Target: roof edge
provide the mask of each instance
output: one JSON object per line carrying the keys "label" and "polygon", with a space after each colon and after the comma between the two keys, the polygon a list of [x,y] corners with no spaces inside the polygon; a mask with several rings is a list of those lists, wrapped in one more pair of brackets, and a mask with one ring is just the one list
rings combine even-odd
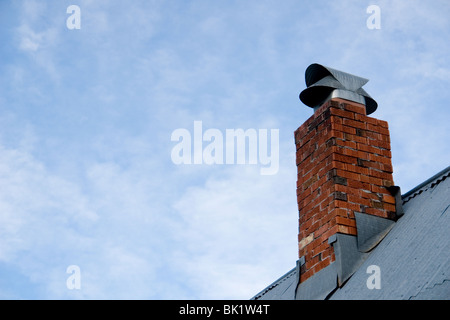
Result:
{"label": "roof edge", "polygon": [[449,176],[450,176],[450,165],[430,178],[415,187],[409,191],[402,195],[403,202],[405,203],[419,194],[426,190],[422,190],[428,185],[431,184],[431,187],[443,180]]}
{"label": "roof edge", "polygon": [[259,292],[251,298],[249,299],[252,300],[257,300],[261,297],[265,295],[268,291],[272,290],[273,288],[277,286],[282,282],[293,276],[297,269],[297,267],[294,267],[294,268],[290,270],[273,282],[268,286],[264,289]]}

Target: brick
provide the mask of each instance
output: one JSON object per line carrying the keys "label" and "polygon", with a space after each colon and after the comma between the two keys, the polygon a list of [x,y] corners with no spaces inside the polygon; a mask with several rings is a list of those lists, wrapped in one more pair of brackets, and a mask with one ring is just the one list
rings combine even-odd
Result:
{"label": "brick", "polygon": [[328,133],[330,136],[341,139],[344,139],[344,134],[343,132],[331,129],[330,129]]}
{"label": "brick", "polygon": [[322,225],[314,234],[314,237],[318,237],[322,235],[324,233],[329,229],[329,225],[325,224],[326,225]]}
{"label": "brick", "polygon": [[[364,129],[366,128],[366,124],[364,122],[348,119],[344,118],[343,121],[343,126],[347,126],[360,129]],[[356,134],[356,129],[355,132]],[[350,131],[349,133],[351,133]]]}
{"label": "brick", "polygon": [[363,105],[345,104],[344,109],[345,110],[361,114],[362,115],[366,115],[366,110],[364,105]]}
{"label": "brick", "polygon": [[365,183],[369,183],[370,181],[370,179],[368,175],[362,174],[360,176],[360,181]]}
{"label": "brick", "polygon": [[[373,126],[369,125],[371,126],[370,128],[375,132],[382,134],[382,135],[389,136],[389,134],[390,134],[388,129],[380,126]],[[369,127],[368,128],[369,130]]]}
{"label": "brick", "polygon": [[334,130],[340,131],[344,133],[355,135],[356,135],[356,131],[355,127],[347,126],[348,125],[343,125],[336,123],[332,123],[331,125],[331,129]]}
{"label": "brick", "polygon": [[380,133],[375,132],[368,130],[364,130],[362,135],[368,139],[368,143],[366,144],[370,144],[371,140],[382,141],[382,138]]}
{"label": "brick", "polygon": [[356,220],[342,217],[338,216],[337,218],[336,216],[336,222],[340,225],[342,225],[354,227],[356,228]]}
{"label": "brick", "polygon": [[342,208],[349,209],[354,211],[358,211],[360,208],[361,207],[357,204],[343,201],[339,200],[334,200],[335,203],[337,207]]}
{"label": "brick", "polygon": [[363,190],[371,190],[371,184],[362,182],[361,181],[357,181],[352,179],[348,179],[347,183],[349,187],[350,187]]}
{"label": "brick", "polygon": [[342,177],[349,179],[356,180],[354,181],[359,181],[360,179],[360,174],[353,172],[350,171],[337,169],[336,171],[337,175],[337,176]]}
{"label": "brick", "polygon": [[390,187],[394,185],[392,178],[391,180],[385,179],[387,180],[383,180],[383,186],[386,187]]}
{"label": "brick", "polygon": [[303,183],[303,188],[306,189],[313,183],[317,181],[318,180],[318,176],[317,175],[313,175],[313,176]]}
{"label": "brick", "polygon": [[387,211],[394,212],[396,211],[396,207],[395,204],[385,203],[384,204],[384,209]]}
{"label": "brick", "polygon": [[371,208],[380,209],[384,209],[384,205],[383,202],[375,200],[370,200],[370,206]]}
{"label": "brick", "polygon": [[340,139],[333,138],[336,140],[334,141],[335,145],[351,148],[356,150],[358,147],[357,148],[357,143],[352,141]]}
{"label": "brick", "polygon": [[343,185],[336,184],[333,186],[333,190],[336,191],[338,191],[343,192],[349,194],[357,195],[361,192],[357,189],[353,188]]}
{"label": "brick", "polygon": [[325,110],[329,109],[331,105],[330,102],[331,101],[328,101],[326,102],[315,111],[315,114],[320,114],[324,112],[325,112]]}
{"label": "brick", "polygon": [[337,191],[335,191],[333,195],[333,199],[336,200],[348,201],[347,200],[347,194],[343,192]]}
{"label": "brick", "polygon": [[363,160],[361,159],[362,161],[357,163],[359,164],[359,165],[366,168],[381,170],[383,169],[383,164],[379,162]]}
{"label": "brick", "polygon": [[[379,200],[379,198],[377,194],[378,193],[376,193],[369,191],[363,191],[360,193],[361,197],[362,198],[366,199]],[[370,203],[369,204],[370,206]]]}
{"label": "brick", "polygon": [[331,264],[331,259],[329,258],[319,262],[318,264],[314,266],[314,271],[315,273],[325,268],[329,265]]}
{"label": "brick", "polygon": [[370,176],[369,179],[369,184],[372,185],[382,186],[383,184],[383,182],[381,178],[377,178],[377,177]]}
{"label": "brick", "polygon": [[351,149],[347,148],[342,148],[338,151],[341,153],[345,155],[357,158],[366,159],[368,158],[368,153],[361,151]]}
{"label": "brick", "polygon": [[370,143],[370,145],[376,147],[387,150],[390,150],[390,143],[380,140],[371,140]]}
{"label": "brick", "polygon": [[330,111],[332,115],[334,115],[350,119],[355,119],[355,113],[353,112],[340,109],[336,108],[331,108]]}
{"label": "brick", "polygon": [[306,269],[308,270],[310,269],[319,262],[319,258],[320,257],[316,256],[310,259],[306,259],[305,266],[306,264]]}
{"label": "brick", "polygon": [[357,235],[357,229],[354,227],[347,226],[343,225],[338,225],[338,232],[341,233],[352,235]]}
{"label": "brick", "polygon": [[299,241],[299,245],[298,243],[299,249],[302,249],[307,245],[312,242],[314,238],[313,234],[311,234],[307,237],[300,240],[302,241]]}
{"label": "brick", "polygon": [[369,171],[369,176],[370,176],[386,180],[392,180],[392,174],[382,171],[381,171],[374,169],[370,168]]}
{"label": "brick", "polygon": [[357,144],[357,149],[359,149],[359,150],[371,153],[383,155],[382,154],[383,151],[379,148],[372,146],[360,143]]}
{"label": "brick", "polygon": [[377,119],[378,125],[382,127],[387,129],[389,128],[388,123],[387,121]]}
{"label": "brick", "polygon": [[381,217],[386,218],[387,216],[387,215],[386,211],[380,209],[372,208],[367,208],[366,211],[366,213]]}
{"label": "brick", "polygon": [[334,224],[334,220],[337,215],[337,213],[336,209],[331,209],[331,211],[330,212],[326,211],[321,211],[319,216],[321,217],[320,222],[320,223],[325,224],[329,224],[330,226]]}
{"label": "brick", "polygon": [[309,278],[314,274],[314,270],[309,270],[305,271],[302,275],[301,273],[300,280],[302,282],[306,281]]}
{"label": "brick", "polygon": [[327,249],[329,249],[330,245],[327,241],[317,246],[313,249],[313,254],[316,255],[320,253],[325,253],[323,254],[322,255],[322,260],[326,254]]}
{"label": "brick", "polygon": [[348,165],[347,167],[346,165],[346,170],[352,172],[359,174],[360,176],[363,175],[369,175],[369,170],[370,169],[366,168],[356,165]]}
{"label": "brick", "polygon": [[323,236],[327,239],[328,239],[333,235],[337,233],[338,229],[337,225],[334,225],[330,227],[322,236]]}
{"label": "brick", "polygon": [[380,140],[384,141],[385,142],[389,142],[390,144],[390,136],[388,135],[380,134]]}
{"label": "brick", "polygon": [[371,131],[378,133],[382,133],[378,131],[382,127],[378,127],[377,121],[375,124],[369,123],[366,124],[366,129],[370,131]]}
{"label": "brick", "polygon": [[336,176],[334,177],[333,178],[333,182],[337,185],[342,185],[346,186],[347,184],[347,179],[343,177]]}
{"label": "brick", "polygon": [[395,206],[396,200],[395,202],[395,197],[394,197],[390,195],[385,195],[387,194],[383,195],[383,201],[390,204],[394,204]]}
{"label": "brick", "polygon": [[357,203],[357,204],[365,206],[369,206],[371,205],[370,200],[369,198],[364,198],[358,195],[348,194],[348,201],[353,203]]}
{"label": "brick", "polygon": [[337,208],[333,210],[335,214],[336,217],[338,217],[338,216],[347,218],[348,216],[347,209],[345,208]]}
{"label": "brick", "polygon": [[390,164],[382,164],[382,166],[381,170],[382,170],[389,173],[393,173],[393,166]]}
{"label": "brick", "polygon": [[332,160],[334,161],[338,161],[344,163],[357,164],[357,158],[337,153],[333,153],[332,156]]}
{"label": "brick", "polygon": [[355,134],[346,133],[344,132],[343,136],[345,140],[348,140],[361,143],[368,144],[368,139],[366,137],[362,136],[357,136],[355,131]]}
{"label": "brick", "polygon": [[386,164],[391,164],[391,159],[387,157],[375,155],[376,154],[370,154],[369,152],[369,160],[377,162],[380,162]]}
{"label": "brick", "polygon": [[[384,182],[382,180],[382,185],[380,186],[372,184],[371,187],[371,191],[375,193],[388,193],[386,189],[387,188],[383,186]],[[392,184],[393,186],[393,181]]]}
{"label": "brick", "polygon": [[378,119],[374,118],[359,114],[355,114],[355,120],[357,120],[365,123],[369,123],[373,125],[378,125]]}

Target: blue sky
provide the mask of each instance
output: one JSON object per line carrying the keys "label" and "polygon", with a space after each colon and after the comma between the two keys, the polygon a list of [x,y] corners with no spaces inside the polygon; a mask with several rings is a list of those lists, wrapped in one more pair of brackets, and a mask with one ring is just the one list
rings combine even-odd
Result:
{"label": "blue sky", "polygon": [[[404,193],[449,165],[450,53],[450,4],[446,1],[299,1],[158,1],[80,0],[74,1],[0,1],[0,211],[0,299],[248,299],[294,266],[297,258],[297,221],[295,147],[292,133],[313,113],[297,97],[305,87],[304,70],[314,62],[370,79],[364,88],[380,105],[372,116],[389,122],[395,181]],[[194,121],[202,121],[203,129],[279,129],[279,171],[273,175],[261,175],[259,165],[175,165],[171,158],[171,132],[182,127],[193,132]],[[66,28],[67,6],[74,4],[81,8],[81,30]],[[81,267],[81,290],[69,290],[66,285],[68,265]],[[368,5],[380,6],[381,30],[367,29]]]}

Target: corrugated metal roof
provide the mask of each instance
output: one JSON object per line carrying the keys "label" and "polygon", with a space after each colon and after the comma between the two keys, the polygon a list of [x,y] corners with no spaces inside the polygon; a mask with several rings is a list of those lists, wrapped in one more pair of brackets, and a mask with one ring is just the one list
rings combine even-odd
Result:
{"label": "corrugated metal roof", "polygon": [[[368,257],[361,266],[341,288],[336,290],[329,299],[450,299],[450,178],[450,166],[402,196],[405,214],[397,221],[395,225],[387,235],[370,253]],[[297,285],[297,273],[295,268],[252,298],[272,300],[285,299],[295,299],[295,289]],[[380,268],[381,289],[369,289],[366,284],[372,273],[367,273],[368,267],[374,264]]]}
{"label": "corrugated metal roof", "polygon": [[428,179],[411,190],[403,195],[402,194],[403,203],[405,203],[416,196],[417,195],[433,187],[441,181],[446,179],[446,178],[450,176],[450,166],[448,166],[448,167],[438,173],[432,177]]}
{"label": "corrugated metal roof", "polygon": [[295,291],[297,283],[297,277],[296,268],[294,268],[288,272],[284,275],[278,279],[266,288],[254,296],[251,300],[292,300],[295,295]]}

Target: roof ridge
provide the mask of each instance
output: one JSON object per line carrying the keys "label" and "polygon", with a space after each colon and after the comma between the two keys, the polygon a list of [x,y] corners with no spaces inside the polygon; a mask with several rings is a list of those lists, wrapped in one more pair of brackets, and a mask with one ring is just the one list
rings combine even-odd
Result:
{"label": "roof ridge", "polygon": [[403,195],[402,194],[403,204],[407,202],[411,199],[425,191],[433,187],[441,182],[450,176],[450,166],[448,166],[448,167],[442,170],[430,178],[420,184]]}

